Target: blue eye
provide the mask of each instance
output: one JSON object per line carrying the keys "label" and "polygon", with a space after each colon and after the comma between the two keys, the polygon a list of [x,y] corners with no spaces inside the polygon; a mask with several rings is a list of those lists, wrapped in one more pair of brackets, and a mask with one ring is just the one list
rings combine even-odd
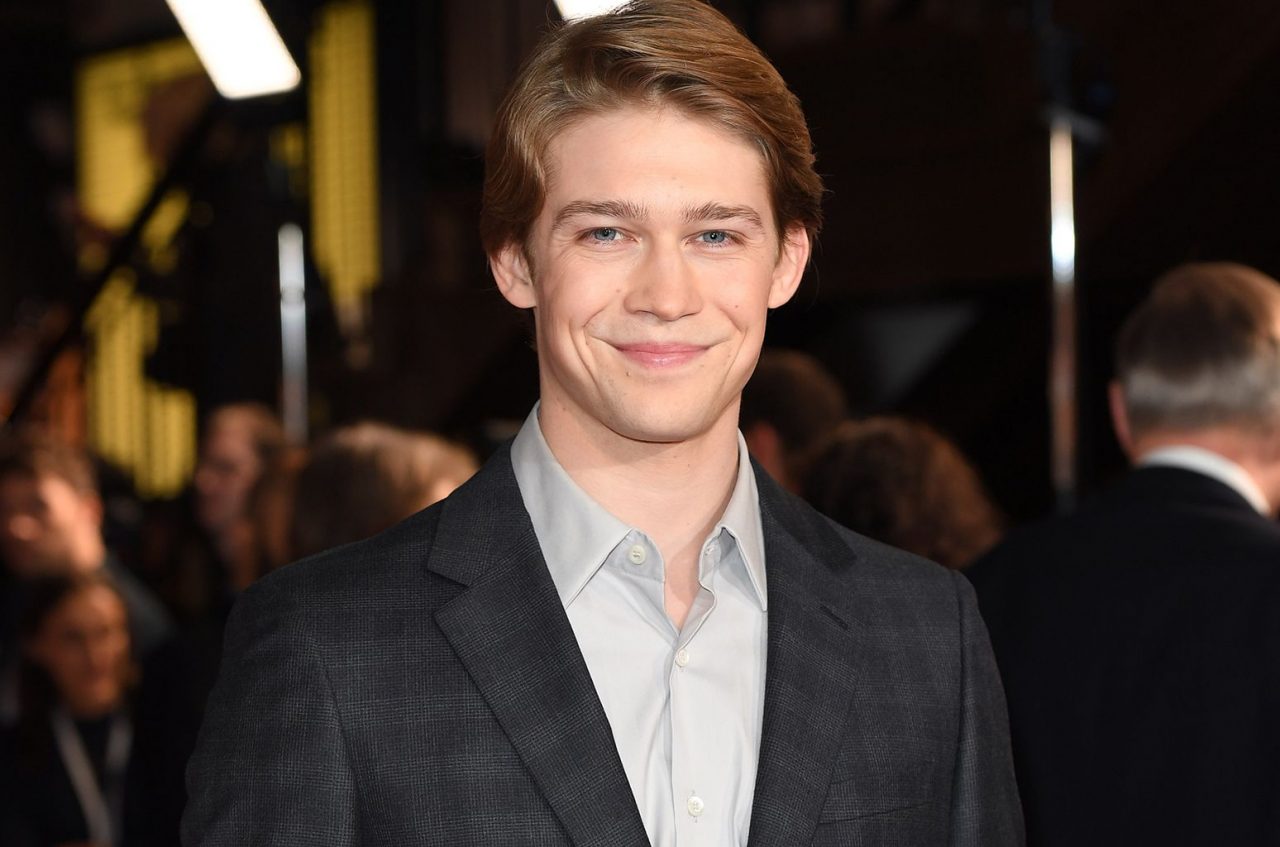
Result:
{"label": "blue eye", "polygon": [[705,243],[715,245],[722,245],[729,242],[729,237],[726,232],[717,230],[702,233],[698,236]]}
{"label": "blue eye", "polygon": [[607,227],[594,229],[590,231],[589,236],[592,240],[604,242],[609,242],[617,240],[619,236],[619,232],[615,228]]}

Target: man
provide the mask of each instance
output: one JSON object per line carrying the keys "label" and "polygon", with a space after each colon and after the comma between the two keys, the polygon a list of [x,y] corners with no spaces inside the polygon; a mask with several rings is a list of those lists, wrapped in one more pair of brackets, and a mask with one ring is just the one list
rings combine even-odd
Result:
{"label": "man", "polygon": [[752,456],[772,478],[792,493],[799,493],[801,480],[809,454],[845,420],[847,415],[844,392],[839,384],[814,357],[799,351],[766,349],[762,353],[742,396],[739,425]]}
{"label": "man", "polygon": [[139,654],[149,655],[169,637],[172,627],[169,615],[152,593],[108,551],[102,536],[103,509],[92,464],[84,452],[53,438],[27,432],[0,440],[0,553],[12,585],[5,603],[8,609],[0,636],[0,714],[11,714],[16,705],[14,684],[18,651],[16,624],[25,584],[42,576],[92,572],[103,568],[118,586],[126,602]]}
{"label": "man", "polygon": [[1165,275],[1122,329],[1111,396],[1116,432],[1136,467],[1113,488],[1071,515],[1017,533],[972,571],[1006,684],[1020,785],[1027,808],[1029,841],[1042,845],[1257,844],[1280,842],[1280,754],[1276,717],[1280,712],[1280,527],[1273,521],[1280,501],[1280,285],[1256,271],[1235,264],[1190,264]]}
{"label": "man", "polygon": [[820,190],[802,114],[774,69],[719,13],[693,0],[641,3],[561,28],[540,45],[504,103],[489,150],[482,232],[499,289],[514,305],[534,310],[542,399],[515,440],[450,498],[374,539],[280,570],[247,591],[232,617],[224,667],[189,775],[193,795],[183,827],[187,844],[712,845],[1015,844],[1021,833],[999,684],[973,600],[962,578],[839,529],[753,471],[736,428],[740,394],[759,353],[767,310],[784,304],[799,283],[818,223]]}

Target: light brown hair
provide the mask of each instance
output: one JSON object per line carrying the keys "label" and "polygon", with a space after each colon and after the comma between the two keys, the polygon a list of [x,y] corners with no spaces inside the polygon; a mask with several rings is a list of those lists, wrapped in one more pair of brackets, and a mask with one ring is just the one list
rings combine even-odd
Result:
{"label": "light brown hair", "polygon": [[305,466],[298,475],[292,520],[291,555],[298,558],[374,535],[423,508],[472,476],[478,465],[468,450],[430,433],[402,430],[382,424],[367,422],[339,429],[317,442]]}
{"label": "light brown hair", "polygon": [[763,54],[720,13],[699,0],[637,0],[615,11],[563,25],[546,36],[529,59],[501,105],[487,151],[481,234],[486,251],[491,257],[512,244],[523,246],[544,201],[549,177],[545,156],[551,141],[579,118],[627,106],[670,107],[732,133],[757,148],[762,155],[780,239],[793,224],[805,227],[811,239],[820,230],[822,183],[813,166],[812,142],[799,102]]}
{"label": "light brown hair", "polygon": [[1193,263],[1176,267],[1157,280],[1150,294],[1124,324],[1117,343],[1116,367],[1131,431],[1138,433],[1159,429],[1190,430],[1226,425],[1269,430],[1280,425],[1280,283],[1258,271],[1235,263]]}

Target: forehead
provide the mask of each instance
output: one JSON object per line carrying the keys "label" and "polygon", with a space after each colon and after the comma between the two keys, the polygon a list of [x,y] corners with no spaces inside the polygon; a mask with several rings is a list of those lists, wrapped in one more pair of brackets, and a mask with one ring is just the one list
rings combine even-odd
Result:
{"label": "forehead", "polygon": [[75,592],[66,597],[52,610],[47,619],[47,624],[60,627],[122,622],[127,614],[122,600],[113,590],[101,585],[91,585]]}
{"label": "forehead", "polygon": [[9,502],[40,497],[47,500],[52,499],[59,500],[76,497],[79,493],[69,481],[56,474],[48,473],[29,473],[25,471],[16,471],[0,475],[0,501]]}
{"label": "forehead", "polygon": [[764,157],[756,145],[723,127],[670,106],[651,107],[630,105],[578,117],[557,133],[549,143],[545,158],[547,206],[569,193],[617,194],[621,192],[659,194],[680,184],[689,190],[751,198],[765,205],[761,214],[771,211]]}
{"label": "forehead", "polygon": [[215,454],[221,457],[249,457],[256,455],[252,429],[245,421],[232,420],[211,428],[206,435],[202,447],[205,454]]}

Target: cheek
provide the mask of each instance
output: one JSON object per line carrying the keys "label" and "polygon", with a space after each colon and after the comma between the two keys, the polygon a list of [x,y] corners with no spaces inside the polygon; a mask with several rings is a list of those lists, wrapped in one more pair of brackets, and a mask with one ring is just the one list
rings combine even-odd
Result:
{"label": "cheek", "polygon": [[82,654],[78,651],[70,649],[58,649],[49,652],[41,664],[55,682],[63,685],[74,681],[85,673],[86,663]]}
{"label": "cheek", "polygon": [[122,672],[127,667],[129,660],[129,642],[127,637],[118,637],[113,645],[112,654],[112,667]]}
{"label": "cheek", "polygon": [[540,328],[545,325],[552,327],[557,338],[576,333],[591,326],[607,314],[610,303],[615,302],[621,295],[621,288],[612,282],[602,280],[600,286],[584,286],[562,287],[550,292],[535,314],[535,320]]}

